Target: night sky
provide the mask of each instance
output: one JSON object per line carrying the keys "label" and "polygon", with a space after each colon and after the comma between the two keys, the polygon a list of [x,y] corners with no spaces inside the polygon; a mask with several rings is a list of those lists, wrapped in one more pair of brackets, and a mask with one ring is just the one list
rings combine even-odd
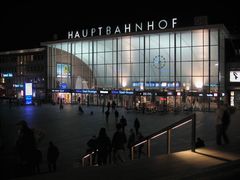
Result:
{"label": "night sky", "polygon": [[239,9],[237,3],[229,4],[218,1],[191,1],[192,4],[183,3],[182,1],[177,3],[173,1],[145,1],[145,3],[138,1],[135,5],[129,4],[130,0],[126,1],[122,0],[115,0],[104,4],[103,1],[97,1],[98,3],[88,0],[80,1],[67,0],[66,2],[59,1],[53,2],[41,0],[36,2],[28,0],[9,0],[6,2],[1,2],[0,20],[1,24],[0,33],[0,43],[1,41],[0,51],[23,49],[39,47],[41,42],[54,40],[53,39],[55,33],[59,39],[66,39],[68,30],[77,30],[86,28],[113,25],[122,25],[128,23],[133,23],[150,21],[176,17],[178,18],[178,26],[193,26],[193,18],[196,16],[208,16],[208,20],[209,24],[213,24],[224,23],[231,33],[240,33],[240,20],[238,20]]}

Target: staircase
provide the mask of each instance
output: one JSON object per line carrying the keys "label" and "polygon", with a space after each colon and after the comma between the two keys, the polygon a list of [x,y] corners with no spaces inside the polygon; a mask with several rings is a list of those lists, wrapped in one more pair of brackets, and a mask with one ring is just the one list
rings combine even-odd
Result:
{"label": "staircase", "polygon": [[[218,146],[207,144],[207,147],[195,149],[195,145],[193,140],[191,140],[191,150],[187,150],[179,152],[170,153],[171,148],[170,145],[170,137],[171,131],[184,123],[181,119],[180,121],[160,131],[149,136],[144,140],[135,144],[136,148],[140,143],[147,143],[147,154],[148,158],[129,161],[121,164],[112,164],[105,166],[95,166],[74,168],[68,171],[63,172],[49,173],[33,176],[32,177],[18,178],[17,179],[52,180],[73,180],[78,179],[85,180],[126,180],[130,179],[132,180],[139,179],[137,180],[178,179],[236,179],[236,175],[240,175],[240,142],[238,136],[236,136],[235,141],[231,141],[229,145]],[[163,134],[167,134],[167,154],[151,157],[151,141]],[[193,122],[192,139],[195,139],[195,124]],[[186,122],[189,122],[188,118],[184,118]]]}

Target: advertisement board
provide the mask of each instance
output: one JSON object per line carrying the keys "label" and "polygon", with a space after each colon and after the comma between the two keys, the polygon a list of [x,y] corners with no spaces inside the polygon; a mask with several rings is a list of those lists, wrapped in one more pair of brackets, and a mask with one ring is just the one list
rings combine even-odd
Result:
{"label": "advertisement board", "polygon": [[32,88],[32,83],[25,83],[25,104],[28,104],[26,105],[31,104],[32,104],[32,97],[33,93]]}
{"label": "advertisement board", "polygon": [[65,78],[63,77],[67,78],[65,77],[70,77],[71,75],[71,66],[68,64],[57,64],[57,77]]}

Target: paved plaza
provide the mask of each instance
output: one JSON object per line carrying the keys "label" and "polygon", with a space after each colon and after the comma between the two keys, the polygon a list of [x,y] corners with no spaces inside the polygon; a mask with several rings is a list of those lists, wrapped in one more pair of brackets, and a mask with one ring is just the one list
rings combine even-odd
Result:
{"label": "paved plaza", "polygon": [[[93,135],[97,136],[100,128],[105,127],[110,138],[112,139],[112,136],[116,129],[115,126],[116,125],[113,112],[110,113],[109,123],[107,124],[101,107],[91,106],[83,106],[84,112],[83,114],[79,113],[77,105],[65,105],[63,110],[60,111],[58,105],[43,104],[42,106],[12,106],[10,109],[8,105],[0,104],[1,130],[1,134],[4,145],[4,153],[9,159],[5,168],[10,167],[14,161],[10,156],[13,154],[17,136],[16,123],[21,120],[25,120],[30,127],[44,132],[44,138],[38,143],[38,147],[43,153],[43,162],[41,166],[41,171],[47,171],[47,165],[46,158],[48,142],[52,141],[59,147],[60,153],[58,164],[57,171],[61,171],[71,169],[77,165],[77,161],[85,154],[87,148],[86,143]],[[147,113],[143,114],[139,112],[128,112],[124,109],[118,108],[120,116],[123,115],[127,118],[127,123],[126,134],[128,137],[130,128],[133,128],[133,123],[136,116],[140,121],[140,130],[144,136],[146,136],[163,128],[191,114],[193,112],[175,113]],[[196,125],[197,129],[197,137],[200,137],[205,140],[206,146],[215,146],[215,112],[196,112],[197,117],[197,121]],[[175,130],[172,134],[172,151],[177,151],[190,148],[191,129],[191,125],[189,124]],[[228,131],[229,136],[232,142],[240,144],[240,134],[239,130],[240,124],[240,112],[236,110],[236,113],[232,115],[232,121]],[[159,138],[159,142],[163,144],[161,146],[157,145],[157,142],[153,142],[153,152],[157,154],[166,152],[165,138]],[[89,114],[93,110],[93,115]]]}

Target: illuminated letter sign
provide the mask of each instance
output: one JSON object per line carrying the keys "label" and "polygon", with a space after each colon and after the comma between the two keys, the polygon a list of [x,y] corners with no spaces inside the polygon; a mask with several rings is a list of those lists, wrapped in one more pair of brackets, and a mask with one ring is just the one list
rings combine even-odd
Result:
{"label": "illuminated letter sign", "polygon": [[161,19],[158,21],[148,21],[144,23],[142,22],[133,24],[129,23],[130,24],[117,25],[115,28],[110,26],[102,27],[93,27],[90,29],[84,29],[73,31],[68,31],[67,38],[68,36],[68,39],[82,38],[95,36],[110,35],[124,33],[139,32],[140,30],[140,32],[144,30],[149,31],[159,30],[163,30],[167,28],[175,28],[175,27],[177,24],[177,18],[172,18],[171,20]]}

